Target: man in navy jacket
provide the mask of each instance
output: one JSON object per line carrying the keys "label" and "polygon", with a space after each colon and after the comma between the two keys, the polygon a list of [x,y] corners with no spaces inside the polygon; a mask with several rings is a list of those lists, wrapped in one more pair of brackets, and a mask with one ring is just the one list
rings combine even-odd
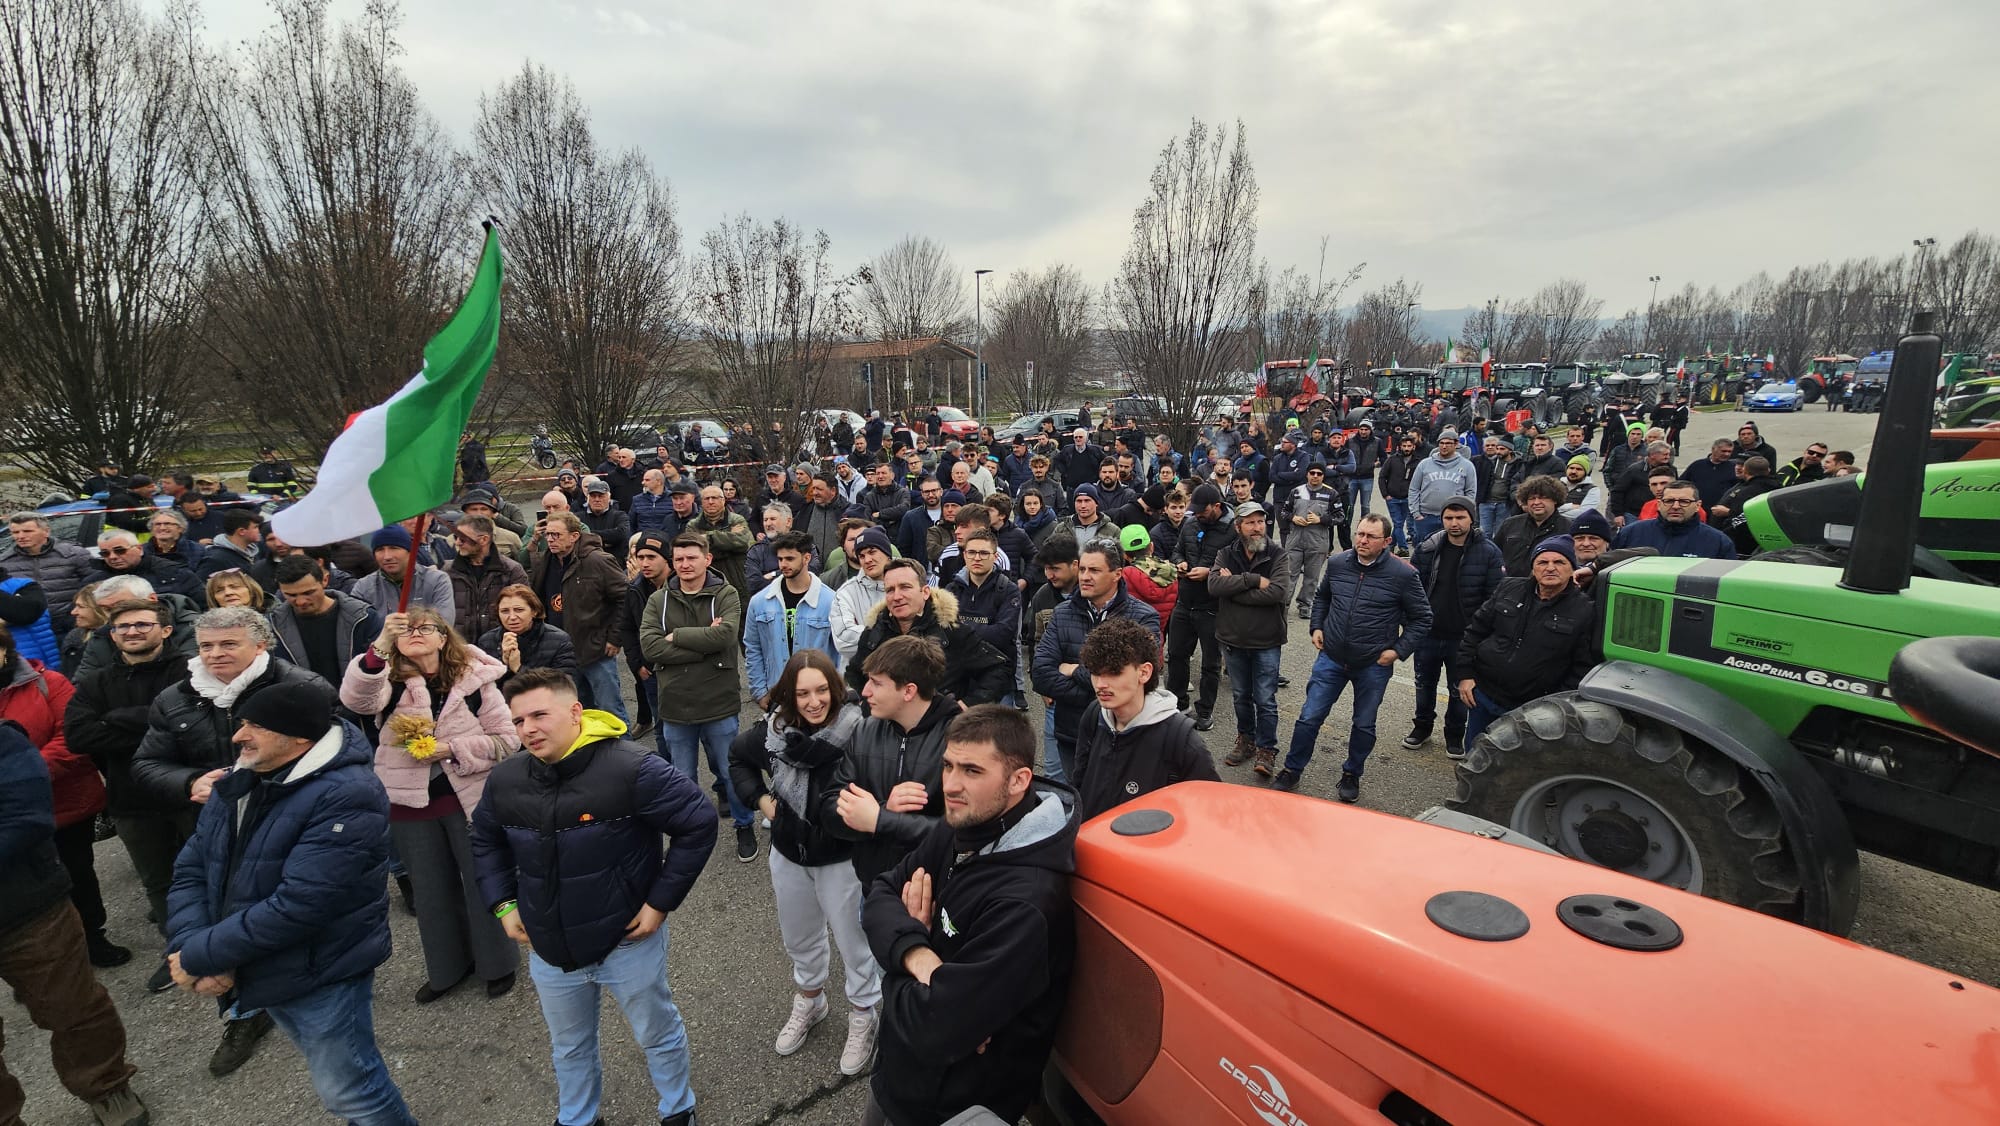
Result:
{"label": "man in navy jacket", "polygon": [[595,1044],[601,990],[612,992],[647,1058],[663,1126],[692,1126],[695,1112],[686,1032],[667,980],[664,922],[685,898],[713,849],[718,824],[714,810],[695,782],[643,747],[622,739],[625,724],[607,712],[583,709],[570,675],[551,669],[523,669],[505,685],[512,715],[527,753],[506,759],[493,769],[472,821],[472,849],[482,895],[512,938],[531,947],[530,969],[552,1039],[561,1126],[588,1126],[598,1120],[603,1076]]}
{"label": "man in navy jacket", "polygon": [[374,749],[355,726],[335,717],[335,693],[323,681],[315,679],[274,682],[237,705],[236,766],[214,783],[191,838],[178,856],[168,897],[168,964],[175,982],[234,1011],[264,1011],[301,1050],[324,1108],[344,1121],[415,1125],[374,1041],[371,1016],[373,973],[390,952],[386,888],[389,802],[374,769]]}

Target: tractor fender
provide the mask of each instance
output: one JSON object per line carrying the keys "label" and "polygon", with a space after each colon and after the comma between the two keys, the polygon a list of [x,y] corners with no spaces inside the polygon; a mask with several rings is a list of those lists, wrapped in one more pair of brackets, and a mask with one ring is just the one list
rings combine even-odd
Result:
{"label": "tractor fender", "polygon": [[1848,821],[1826,784],[1793,746],[1747,707],[1717,690],[1673,672],[1628,661],[1608,661],[1585,675],[1578,689],[1579,696],[1666,723],[1716,749],[1754,777],[1772,800],[1781,818],[1787,842],[1798,859],[1803,897],[1803,924],[1840,936],[1851,930],[1859,897],[1858,855]]}

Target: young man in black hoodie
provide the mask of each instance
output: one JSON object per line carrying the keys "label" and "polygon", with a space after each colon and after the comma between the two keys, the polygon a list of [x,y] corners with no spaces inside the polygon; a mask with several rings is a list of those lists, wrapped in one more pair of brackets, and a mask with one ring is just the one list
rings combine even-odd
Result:
{"label": "young man in black hoodie", "polygon": [[1223,493],[1210,483],[1195,487],[1190,502],[1193,519],[1181,525],[1172,555],[1179,578],[1176,603],[1167,628],[1168,687],[1184,711],[1187,707],[1191,658],[1198,643],[1202,652],[1202,666],[1194,710],[1197,730],[1208,731],[1213,725],[1212,715],[1219,689],[1222,658],[1215,630],[1217,600],[1206,588],[1210,570],[1221,551],[1237,541],[1233,525],[1225,515]]}
{"label": "young man in black hoodie", "polygon": [[1185,780],[1220,780],[1210,753],[1190,718],[1178,710],[1173,695],[1160,686],[1158,633],[1123,618],[1110,620],[1091,631],[1081,650],[1080,662],[1091,678],[1097,701],[1084,710],[1076,732],[1075,781],[1082,821],[1144,794]]}
{"label": "young man in black hoodie", "polygon": [[870,1126],[931,1126],[980,1105],[1009,1123],[1019,1120],[1034,1100],[1062,1012],[1074,954],[1073,910],[1068,890],[1079,818],[1074,792],[1033,775],[1037,741],[1027,719],[1009,707],[988,705],[972,709],[952,722],[942,764],[943,820],[922,836],[908,856],[873,882],[863,908],[863,924],[885,976],[879,1056],[863,1121]]}
{"label": "young man in black hoodie", "polygon": [[860,663],[865,680],[861,691],[871,715],[856,728],[830,784],[821,793],[817,812],[821,827],[834,837],[856,842],[851,860],[864,887],[895,864],[942,818],[945,808],[939,785],[947,722],[961,711],[957,699],[938,690],[946,674],[943,648],[932,638],[907,634],[887,639]]}

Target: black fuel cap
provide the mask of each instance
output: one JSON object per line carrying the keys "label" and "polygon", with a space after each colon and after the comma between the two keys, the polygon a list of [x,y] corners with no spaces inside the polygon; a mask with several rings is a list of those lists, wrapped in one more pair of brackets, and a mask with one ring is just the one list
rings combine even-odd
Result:
{"label": "black fuel cap", "polygon": [[1600,943],[1617,948],[1645,952],[1669,951],[1682,943],[1683,933],[1679,925],[1661,911],[1626,898],[1597,894],[1587,894],[1565,898],[1557,907],[1558,918],[1573,931]]}
{"label": "black fuel cap", "polygon": [[1516,939],[1528,933],[1530,926],[1528,915],[1510,901],[1488,893],[1464,890],[1440,892],[1426,902],[1425,913],[1434,924],[1450,933],[1479,941],[1498,942]]}
{"label": "black fuel cap", "polygon": [[1168,829],[1174,822],[1174,817],[1164,810],[1152,809],[1141,809],[1122,814],[1115,818],[1111,825],[1111,830],[1118,835],[1131,836],[1149,835]]}

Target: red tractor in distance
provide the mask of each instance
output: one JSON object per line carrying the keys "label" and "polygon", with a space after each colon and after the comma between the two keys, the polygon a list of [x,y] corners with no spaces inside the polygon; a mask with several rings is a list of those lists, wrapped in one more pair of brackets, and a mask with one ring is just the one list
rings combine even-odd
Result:
{"label": "red tractor in distance", "polygon": [[1814,357],[1808,370],[1799,376],[1796,382],[1807,404],[1813,404],[1827,398],[1839,399],[1844,393],[1858,369],[1859,361],[1857,357],[1843,353]]}

